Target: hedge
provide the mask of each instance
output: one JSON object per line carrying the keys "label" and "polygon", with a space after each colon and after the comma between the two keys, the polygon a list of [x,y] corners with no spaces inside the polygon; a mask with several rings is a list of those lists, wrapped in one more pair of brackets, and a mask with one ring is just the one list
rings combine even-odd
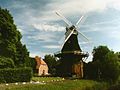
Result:
{"label": "hedge", "polygon": [[0,57],[0,67],[1,69],[6,68],[14,68],[15,66],[15,65],[12,59],[7,57],[1,56]]}
{"label": "hedge", "polygon": [[26,82],[30,81],[30,80],[32,77],[32,69],[30,68],[17,68],[11,69],[13,68],[9,68],[5,69],[0,69],[0,83],[8,83],[21,82]]}

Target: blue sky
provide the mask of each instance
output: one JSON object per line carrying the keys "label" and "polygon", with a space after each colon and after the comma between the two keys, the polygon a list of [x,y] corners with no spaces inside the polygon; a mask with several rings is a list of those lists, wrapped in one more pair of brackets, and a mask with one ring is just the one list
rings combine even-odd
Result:
{"label": "blue sky", "polygon": [[[84,41],[80,35],[78,37],[80,45],[83,51],[88,51],[91,55],[92,49],[93,51],[94,46],[105,45],[106,45],[111,49],[115,51],[120,51],[120,1],[118,0],[0,0],[0,5],[2,8],[6,8],[11,11],[10,12],[14,18],[15,24],[16,24],[18,29],[22,34],[22,41],[27,47],[30,53],[30,56],[34,56],[38,55],[42,57],[47,54],[53,54],[58,51],[59,51],[64,39],[65,27],[66,26],[64,22],[55,14],[55,11],[59,11],[61,13],[70,21],[74,24],[76,23],[79,18],[83,15],[87,16],[86,20],[83,23],[79,24],[79,28],[78,30],[83,33],[89,38],[92,43],[88,43]],[[88,61],[91,59],[90,57]]]}

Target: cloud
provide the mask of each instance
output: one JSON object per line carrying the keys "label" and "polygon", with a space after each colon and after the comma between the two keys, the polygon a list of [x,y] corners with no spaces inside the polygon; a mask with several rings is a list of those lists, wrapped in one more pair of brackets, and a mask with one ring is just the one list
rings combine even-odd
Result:
{"label": "cloud", "polygon": [[57,37],[51,34],[47,33],[44,32],[43,34],[39,33],[35,35],[31,36],[27,36],[28,39],[37,41],[50,42],[54,41],[54,38]]}
{"label": "cloud", "polygon": [[91,41],[89,41],[87,42],[82,42],[78,43],[81,45],[90,44],[93,42]]}
{"label": "cloud", "polygon": [[[97,40],[94,42],[102,42],[102,39],[105,39],[107,41],[111,38],[114,42],[114,39],[120,40],[120,32],[119,34],[120,26],[119,28],[120,22],[120,13],[114,13],[115,11],[119,12],[120,10],[120,0],[68,0],[34,0],[36,1],[30,0],[11,0],[13,1],[7,0],[0,0],[0,6],[4,7],[9,9],[13,16],[16,24],[23,36],[23,42],[29,47],[30,55],[33,56],[37,55],[44,56],[45,54],[49,54],[48,52],[52,53],[56,52],[59,47],[60,46],[56,44],[62,44],[61,42],[65,41],[64,40],[59,38],[63,37],[63,35],[65,31],[65,27],[61,26],[63,25],[61,18],[58,17],[55,13],[55,11],[58,11],[64,15],[65,17],[74,22],[83,14],[88,15],[88,18],[83,26],[82,24],[80,29],[82,33],[84,31],[86,36],[90,36],[93,40]],[[87,48],[86,44],[85,42],[81,42],[82,47],[86,46],[86,48],[84,47],[83,50],[90,51],[88,49],[90,46]],[[113,11],[109,12],[111,9],[113,9]],[[101,43],[97,43],[97,45],[99,44],[103,44]],[[108,13],[110,14],[105,14]]]}
{"label": "cloud", "polygon": [[112,31],[106,32],[106,35],[113,39],[113,38],[119,40],[120,40],[120,31],[116,30]]}
{"label": "cloud", "polygon": [[[106,10],[108,8],[114,8],[120,10],[120,8],[117,6],[120,6],[120,1],[118,0],[90,0],[92,1],[86,0],[68,0],[70,1],[66,0],[56,1],[52,0],[48,1],[44,0],[46,1],[34,1],[34,2],[32,0],[28,1],[19,1],[13,2],[13,4],[8,6],[11,7],[9,8],[15,9],[16,13],[14,13],[18,16],[15,18],[19,18],[18,17],[22,20],[26,20],[25,21],[24,23],[28,24],[37,23],[35,22],[39,23],[55,21],[61,20],[55,13],[55,11],[61,11],[59,12],[64,14],[62,15],[65,15],[68,19],[68,17],[76,15],[76,17],[81,14],[86,13],[93,12],[97,12]],[[22,5],[22,7],[19,6]]]}
{"label": "cloud", "polygon": [[57,49],[55,48],[60,49],[60,45],[46,45],[42,47],[50,49]]}
{"label": "cloud", "polygon": [[114,9],[120,10],[120,0],[112,0],[111,5],[111,7],[116,8]]}
{"label": "cloud", "polygon": [[33,24],[33,27],[38,30],[43,31],[53,31],[51,32],[60,31],[65,31],[65,27],[60,26],[56,24],[57,25],[44,24]]}
{"label": "cloud", "polygon": [[67,1],[69,0],[64,0],[63,2],[63,0],[60,2],[61,1],[57,1],[53,3],[48,4],[47,6],[48,6],[53,9],[56,10],[58,10],[62,12],[67,15],[78,13],[76,14],[80,13],[78,14],[83,13],[93,12],[96,11],[97,12],[106,10],[108,8],[114,8],[120,10],[120,1],[118,0],[89,0],[91,1],[87,0],[71,0]]}
{"label": "cloud", "polygon": [[[13,2],[13,4],[11,5],[7,5],[13,9],[14,8],[16,13],[15,18],[15,22],[16,20],[17,25],[21,25],[19,26],[21,29],[25,30],[22,28],[21,27],[24,25],[26,25],[26,27],[30,27],[31,24],[32,26],[33,24],[34,28],[41,30],[43,29],[45,31],[63,31],[64,29],[64,27],[58,25],[59,23],[56,26],[56,22],[54,22],[52,21],[57,21],[61,20],[55,13],[55,11],[60,10],[60,12],[64,14],[66,17],[70,17],[73,14],[77,14],[76,16],[77,18],[77,15],[80,15],[80,13],[86,13],[94,11],[102,11],[107,10],[105,9],[109,7],[113,8],[120,9],[120,8],[114,6],[119,6],[120,1],[118,0],[90,0],[92,1],[86,0],[72,0],[66,1],[68,0],[54,1],[55,0],[47,1],[39,1],[34,2],[31,0],[29,1],[24,1],[26,2],[20,1]],[[48,23],[52,23],[51,22],[54,24],[45,24],[46,22]],[[22,7],[19,6],[22,4]],[[18,18],[19,16],[19,20]],[[73,18],[72,16],[71,18]],[[22,24],[21,22],[22,20]],[[38,24],[39,22],[40,24]],[[42,22],[43,24],[41,24]]]}
{"label": "cloud", "polygon": [[30,57],[33,57],[38,56],[44,58],[45,55],[48,55],[53,53],[42,52],[38,51],[40,52],[32,52],[31,50]]}

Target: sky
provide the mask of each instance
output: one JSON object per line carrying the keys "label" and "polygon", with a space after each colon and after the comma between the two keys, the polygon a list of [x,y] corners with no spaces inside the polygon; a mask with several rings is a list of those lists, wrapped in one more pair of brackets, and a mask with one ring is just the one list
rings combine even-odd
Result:
{"label": "sky", "polygon": [[[44,55],[49,54],[53,54],[61,50],[61,45],[63,44],[64,40],[64,36],[66,24],[64,22],[60,17],[55,14],[55,11],[57,11],[67,18],[72,24],[76,24],[79,18],[83,15],[85,16],[84,21],[77,26],[77,31],[82,32],[85,36],[89,38],[90,42],[85,41],[85,39],[80,35],[78,35],[78,38],[81,49],[86,52],[89,52],[90,56],[91,57],[91,55],[93,48],[98,46],[100,45],[104,45],[108,46],[108,48],[116,52],[120,51],[120,4],[120,0],[0,0],[0,5],[2,8],[6,8],[9,10],[13,17],[18,30],[21,32],[22,36],[22,43],[26,45],[31,57],[38,56],[44,57]],[[88,58],[89,62],[92,58]]]}

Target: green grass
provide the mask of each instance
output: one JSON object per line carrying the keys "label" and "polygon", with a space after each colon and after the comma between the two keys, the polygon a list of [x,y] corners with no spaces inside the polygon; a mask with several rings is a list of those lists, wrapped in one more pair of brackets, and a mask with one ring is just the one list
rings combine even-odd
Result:
{"label": "green grass", "polygon": [[[95,81],[89,80],[66,80],[62,81],[48,82],[46,81],[50,81],[52,79],[59,79],[57,78],[53,77],[47,78],[38,78],[34,77],[33,80],[41,81],[43,80],[47,82],[46,84],[28,84],[24,85],[20,84],[18,85],[12,84],[7,86],[3,84],[0,85],[0,90],[106,90],[107,86],[107,84],[105,83],[100,83]],[[62,78],[58,78],[60,79]]]}
{"label": "green grass", "polygon": [[63,78],[57,77],[34,77],[33,76],[32,81],[37,81],[44,82],[42,81],[47,82],[48,82],[60,80],[60,81],[64,79]]}

